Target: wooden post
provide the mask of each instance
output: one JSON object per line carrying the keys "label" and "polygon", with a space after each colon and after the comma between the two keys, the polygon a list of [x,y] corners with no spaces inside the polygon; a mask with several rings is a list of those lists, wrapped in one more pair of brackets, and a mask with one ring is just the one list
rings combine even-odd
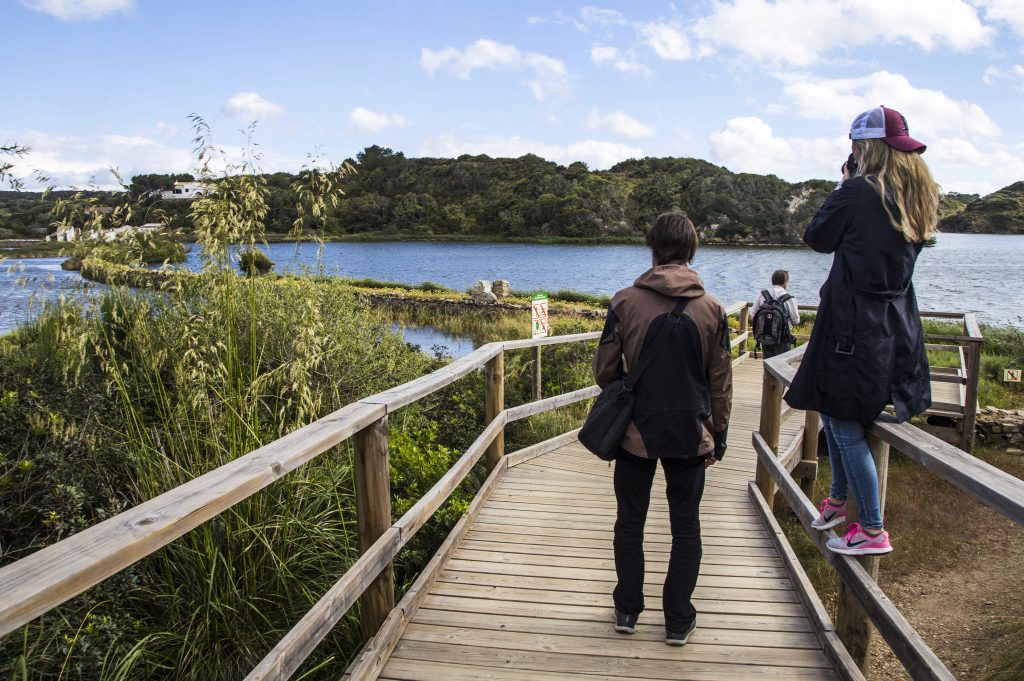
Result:
{"label": "wooden post", "polygon": [[973,453],[978,401],[978,385],[980,377],[980,365],[982,341],[978,340],[967,340],[965,357],[966,361],[966,371],[967,383],[965,387],[965,394],[964,417],[962,435],[962,448],[969,453]]}
{"label": "wooden post", "polygon": [[818,435],[820,427],[820,415],[814,411],[806,411],[802,447],[801,462],[807,464],[806,468],[815,470],[815,477],[805,476],[798,482],[805,496],[814,501],[814,497],[818,460]]}
{"label": "wooden post", "polygon": [[[741,310],[740,313],[739,320],[738,335],[742,335],[748,332],[749,328],[749,310],[751,307],[751,303],[747,302]],[[741,357],[745,354],[749,354],[749,338],[747,338],[740,349],[739,357]]]}
{"label": "wooden post", "polygon": [[[844,583],[840,582],[837,597],[837,607],[836,630],[840,639],[863,672],[867,674],[870,660],[871,636],[874,628],[870,620]],[[878,476],[880,509],[884,512],[886,502],[889,454],[889,445],[875,436],[868,435],[868,444],[874,460]],[[880,556],[862,556],[857,559],[873,580],[877,581]],[[857,521],[858,511],[852,493],[847,500],[847,524]]]}
{"label": "wooden post", "polygon": [[[782,382],[765,368],[763,375],[763,381],[760,422],[759,431],[765,442],[774,453],[778,453],[781,422],[782,394]],[[769,472],[759,461],[756,468],[755,479],[758,487],[770,508],[773,504],[776,486]]]}
{"label": "wooden post", "polygon": [[[380,536],[390,528],[392,524],[389,475],[388,434],[388,420],[385,416],[354,434],[354,475],[356,491],[357,529],[358,550],[362,556]],[[394,577],[392,563],[389,562],[360,598],[362,635],[364,642],[374,636],[394,606]]]}
{"label": "wooden post", "polygon": [[[499,352],[496,356],[487,362],[486,370],[485,421],[489,425],[504,408],[504,379],[503,352]],[[488,470],[492,470],[497,465],[504,454],[504,431],[502,430],[488,448],[485,455]]]}
{"label": "wooden post", "polygon": [[542,397],[542,364],[541,360],[542,350],[542,346],[538,345],[532,348],[533,356],[533,386],[532,397],[533,401],[539,401]]}

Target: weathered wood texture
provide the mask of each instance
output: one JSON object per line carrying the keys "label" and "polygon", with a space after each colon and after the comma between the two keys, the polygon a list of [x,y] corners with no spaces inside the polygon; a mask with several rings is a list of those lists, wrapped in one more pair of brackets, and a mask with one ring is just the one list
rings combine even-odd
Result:
{"label": "weathered wood texture", "polygon": [[[745,435],[758,425],[761,363],[751,361],[736,372],[731,444],[725,459],[710,469],[701,510],[704,556],[695,596],[700,619],[689,644],[681,649],[665,646],[660,594],[671,544],[663,477],[657,473],[646,530],[647,608],[633,637],[614,633],[611,592],[616,582],[611,540],[615,514],[612,469],[573,440],[545,454],[542,446],[506,456],[507,467],[462,538],[411,616],[378,677],[382,679],[543,679],[583,681],[598,679],[856,679],[835,673],[787,570],[746,491],[756,457]],[[780,426],[780,441],[787,447],[803,428],[803,415],[795,413]]]}
{"label": "weathered wood texture", "polygon": [[[357,526],[357,544],[360,555],[365,554],[371,547],[391,526],[391,510],[388,441],[388,418],[385,416],[357,433],[354,439],[354,475],[356,498]],[[394,577],[392,565],[388,563],[360,598],[361,627],[364,642],[372,637],[394,606]]]}
{"label": "weathered wood texture", "polygon": [[[499,353],[486,364],[485,423],[492,423],[504,409],[504,353]],[[504,455],[504,434],[502,430],[488,446],[486,457],[488,468],[493,469]]]}
{"label": "weathered wood texture", "polygon": [[951,681],[955,678],[916,632],[864,568],[854,558],[834,553],[824,547],[828,539],[836,536],[833,531],[822,532],[811,529],[810,524],[817,515],[817,509],[803,494],[798,485],[780,465],[765,441],[755,432],[751,437],[760,462],[764,464],[808,534],[835,569],[857,603],[862,607],[914,681]]}

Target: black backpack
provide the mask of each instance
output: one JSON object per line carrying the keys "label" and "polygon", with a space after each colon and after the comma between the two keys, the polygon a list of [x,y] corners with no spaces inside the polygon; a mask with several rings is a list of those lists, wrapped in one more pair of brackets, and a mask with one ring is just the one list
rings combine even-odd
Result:
{"label": "black backpack", "polygon": [[793,297],[786,293],[776,300],[767,289],[760,293],[764,301],[754,316],[753,325],[754,338],[758,347],[765,345],[776,345],[790,341],[789,316],[784,304]]}

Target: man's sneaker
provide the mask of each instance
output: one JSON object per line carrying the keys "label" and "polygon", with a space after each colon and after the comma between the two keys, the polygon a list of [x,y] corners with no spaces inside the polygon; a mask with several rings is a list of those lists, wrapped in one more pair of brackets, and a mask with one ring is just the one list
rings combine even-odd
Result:
{"label": "man's sneaker", "polygon": [[635,633],[635,627],[639,616],[625,613],[616,609],[615,612],[615,631],[620,633],[629,634]]}
{"label": "man's sneaker", "polygon": [[665,643],[673,646],[681,646],[687,643],[690,635],[695,630],[696,624],[696,619],[694,619],[686,630],[682,632],[674,632],[666,629]]}
{"label": "man's sneaker", "polygon": [[846,517],[846,504],[839,506],[834,505],[830,497],[827,497],[821,501],[819,508],[820,512],[816,519],[812,521],[811,526],[817,530],[827,530],[843,522]]}
{"label": "man's sneaker", "polygon": [[828,540],[827,547],[834,552],[847,555],[876,555],[888,553],[892,551],[888,533],[883,531],[875,537],[864,532],[858,523],[850,524],[844,537],[838,537]]}

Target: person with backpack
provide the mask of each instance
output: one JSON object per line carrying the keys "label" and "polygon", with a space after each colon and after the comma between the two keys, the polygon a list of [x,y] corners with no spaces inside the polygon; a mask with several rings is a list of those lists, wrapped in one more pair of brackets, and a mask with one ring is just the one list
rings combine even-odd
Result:
{"label": "person with backpack", "polygon": [[854,162],[845,164],[842,183],[823,203],[805,231],[804,242],[817,252],[833,254],[832,266],[820,294],[821,300],[810,340],[785,400],[794,409],[819,411],[831,459],[832,485],[811,527],[823,531],[846,521],[848,491],[856,501],[859,522],[849,524],[844,535],[827,540],[828,549],[845,555],[879,555],[893,550],[884,526],[876,467],[864,431],[890,403],[898,423],[924,411],[931,405],[930,373],[921,318],[912,281],[916,260],[938,225],[939,190],[922,156],[926,146],[910,137],[906,119],[897,111],[880,105],[857,116],[850,129]]}
{"label": "person with backpack", "polygon": [[750,313],[754,338],[756,343],[755,352],[757,347],[763,348],[763,357],[767,359],[786,352],[791,349],[795,340],[791,332],[791,324],[798,324],[800,320],[796,301],[787,291],[789,280],[788,271],[780,269],[773,272],[771,280],[772,288],[760,292]]}
{"label": "person with backpack", "polygon": [[732,363],[728,326],[724,310],[718,300],[706,292],[698,273],[690,268],[698,244],[694,224],[681,211],[659,215],[645,237],[654,265],[612,298],[593,364],[595,380],[602,388],[622,378],[626,371],[634,372],[634,408],[614,464],[614,485],[617,507],[613,544],[617,583],[613,592],[616,632],[631,634],[644,607],[644,532],[653,480],[659,460],[665,476],[672,540],[663,598],[667,645],[684,645],[695,627],[697,613],[691,599],[696,584],[702,555],[699,507],[705,483],[705,469],[724,457],[732,396]]}

